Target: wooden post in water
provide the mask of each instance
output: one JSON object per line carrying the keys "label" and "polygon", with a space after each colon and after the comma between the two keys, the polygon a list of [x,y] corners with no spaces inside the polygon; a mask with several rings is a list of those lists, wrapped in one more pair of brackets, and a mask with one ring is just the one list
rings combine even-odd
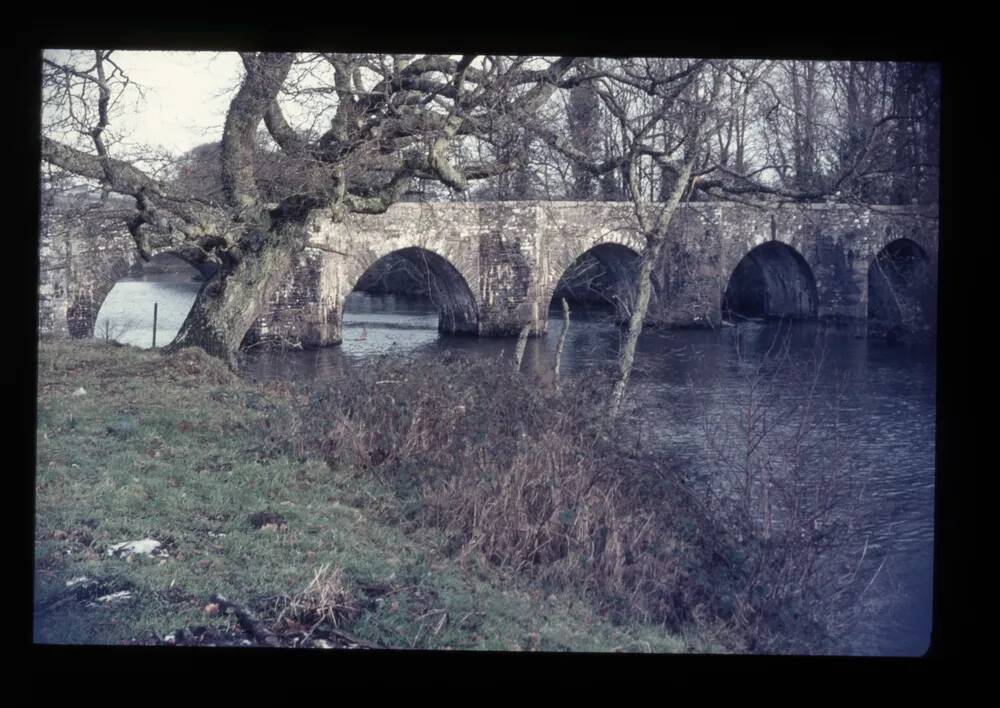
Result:
{"label": "wooden post in water", "polygon": [[555,356],[554,377],[557,388],[559,379],[561,356],[565,341],[570,324],[570,310],[566,298],[561,298],[564,316],[564,324],[559,338]]}
{"label": "wooden post in water", "polygon": [[532,322],[528,322],[522,329],[519,336],[515,351],[515,359],[514,366],[515,370],[520,370],[521,362],[524,354],[528,336],[532,326]]}
{"label": "wooden post in water", "polygon": [[105,319],[105,342],[108,342],[110,340],[109,329],[109,320]]}
{"label": "wooden post in water", "polygon": [[158,303],[154,302],[153,330],[152,339],[152,347],[155,348],[156,346],[157,316],[158,312]]}

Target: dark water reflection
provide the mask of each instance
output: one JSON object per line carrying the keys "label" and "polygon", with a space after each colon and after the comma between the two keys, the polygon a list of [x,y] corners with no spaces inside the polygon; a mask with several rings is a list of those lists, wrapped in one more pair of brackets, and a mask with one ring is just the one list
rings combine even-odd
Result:
{"label": "dark water reflection", "polygon": [[[862,524],[870,544],[861,573],[876,576],[868,599],[883,599],[885,606],[879,621],[856,628],[856,652],[893,655],[920,655],[928,648],[930,636],[933,562],[935,455],[935,366],[934,343],[894,346],[860,337],[854,328],[839,329],[813,323],[746,323],[717,330],[649,330],[641,337],[629,396],[648,422],[651,442],[693,474],[713,466],[706,443],[706,422],[735,414],[748,379],[764,358],[781,364],[770,368],[777,392],[792,400],[805,395],[803,382],[812,384],[817,405],[838,406],[840,431],[848,442],[847,454],[870,503]],[[479,356],[512,357],[515,340],[438,335],[436,311],[427,300],[353,293],[345,310],[343,345],[307,352],[263,353],[250,357],[245,374],[254,378],[321,379],[335,370],[363,364],[372,356],[397,354],[434,358],[446,350]],[[613,366],[622,332],[601,313],[575,310],[560,365],[567,378],[584,374],[589,368]],[[551,371],[562,322],[560,310],[551,310],[548,336],[529,340],[523,366],[540,374]]]}

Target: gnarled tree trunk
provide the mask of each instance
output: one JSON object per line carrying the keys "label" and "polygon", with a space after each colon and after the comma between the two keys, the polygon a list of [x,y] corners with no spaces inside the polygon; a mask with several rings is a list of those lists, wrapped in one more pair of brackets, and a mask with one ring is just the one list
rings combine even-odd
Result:
{"label": "gnarled tree trunk", "polygon": [[[142,259],[169,252],[196,266],[219,266],[203,287],[169,350],[195,345],[233,365],[244,336],[306,245],[304,225],[313,210],[328,207],[335,213],[382,213],[403,196],[415,180],[435,180],[461,192],[472,182],[524,168],[524,159],[453,162],[452,143],[470,136],[490,144],[498,127],[527,144],[531,137],[519,131],[561,85],[571,88],[579,79],[565,78],[579,60],[563,56],[541,69],[514,62],[499,72],[497,59],[428,55],[387,64],[381,55],[321,53],[300,59],[311,73],[318,62],[333,71],[327,108],[334,110],[330,128],[317,137],[299,133],[282,115],[279,99],[296,59],[295,53],[241,52],[245,74],[228,107],[219,153],[221,197],[156,177],[109,153],[106,134],[113,97],[130,83],[110,50],[95,50],[92,57],[69,57],[65,62],[44,58],[46,100],[58,111],[96,99],[98,111],[69,113],[63,120],[94,142],[91,152],[43,135],[42,158],[50,164],[99,184],[105,194],[113,192],[135,198],[135,210],[127,223]],[[283,165],[281,180],[265,180],[261,165],[272,159]],[[257,137],[263,123],[279,150],[267,155]],[[302,89],[300,73],[290,86],[291,97]]]}
{"label": "gnarled tree trunk", "polygon": [[260,314],[260,310],[290,271],[303,245],[300,226],[293,224],[275,224],[265,231],[250,229],[240,240],[241,252],[239,259],[223,265],[201,288],[191,309],[173,342],[164,349],[171,351],[187,346],[198,346],[210,354],[227,360],[231,366],[235,364],[235,356],[246,333]]}

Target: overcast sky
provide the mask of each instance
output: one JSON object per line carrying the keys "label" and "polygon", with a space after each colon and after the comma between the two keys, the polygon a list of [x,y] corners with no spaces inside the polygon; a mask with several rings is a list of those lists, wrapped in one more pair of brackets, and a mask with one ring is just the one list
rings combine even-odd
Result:
{"label": "overcast sky", "polygon": [[[219,140],[229,102],[242,74],[242,63],[235,52],[179,52],[118,50],[112,57],[136,84],[142,87],[145,98],[137,112],[129,110],[119,111],[112,121],[116,132],[127,136],[128,142],[151,145],[178,155],[202,143]],[[67,53],[61,50],[46,50],[45,55],[57,61]]]}

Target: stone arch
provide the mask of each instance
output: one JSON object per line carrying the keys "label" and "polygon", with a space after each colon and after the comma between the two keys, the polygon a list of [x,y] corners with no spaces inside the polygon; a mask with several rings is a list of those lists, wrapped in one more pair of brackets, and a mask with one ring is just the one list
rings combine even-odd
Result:
{"label": "stone arch", "polygon": [[[124,272],[119,267],[109,273],[101,301],[96,304],[93,337],[102,338],[109,332],[112,339],[120,339],[120,335],[128,335],[129,343],[145,346],[134,341],[135,334],[132,330],[152,330],[154,302],[159,304],[158,342],[160,346],[167,344],[190,310],[195,292],[204,285],[205,274],[214,270],[195,267],[179,256],[169,252],[159,252],[148,261],[136,258]],[[140,282],[155,283],[151,289],[143,286]],[[184,301],[190,298],[190,303],[184,306]]]}
{"label": "stone arch", "polygon": [[391,251],[371,260],[367,266],[354,268],[346,280],[340,303],[340,310],[342,314],[346,298],[367,275],[390,258],[399,259],[409,264],[415,272],[423,274],[427,279],[426,294],[439,310],[439,331],[451,334],[479,334],[479,305],[467,279],[460,270],[445,257],[428,248],[417,246],[406,246]]}
{"label": "stone arch", "polygon": [[747,317],[804,319],[817,317],[818,303],[816,279],[811,268],[803,256],[793,247],[775,239],[756,246],[741,259],[731,274],[722,298],[722,313],[724,318]]}
{"label": "stone arch", "polygon": [[93,269],[88,273],[78,273],[74,285],[71,289],[66,315],[67,328],[70,336],[76,338],[90,338],[96,336],[95,328],[99,312],[111,291],[119,281],[129,275],[138,258],[117,257],[101,263],[101,267]]}
{"label": "stone arch", "polygon": [[[44,291],[46,284],[53,297],[50,302],[39,305],[51,307],[50,321],[55,329],[75,338],[93,337],[99,309],[118,280],[126,276],[139,258],[133,239],[119,222],[101,213],[84,217],[59,214],[50,217],[51,223],[45,224],[41,230],[40,253],[44,266],[40,274],[40,292]],[[57,321],[64,318],[65,328]]]}
{"label": "stone arch", "polygon": [[568,296],[586,300],[602,300],[614,306],[618,317],[626,320],[637,289],[637,274],[640,255],[637,249],[624,239],[611,241],[604,241],[590,246],[560,268],[547,291],[547,297],[543,304],[547,308],[552,300],[564,292]]}
{"label": "stone arch", "polygon": [[870,260],[867,274],[868,300],[867,315],[870,323],[877,329],[881,327],[889,331],[898,328],[908,332],[926,331],[934,329],[936,322],[936,291],[930,257],[921,245],[906,237],[890,241]]}

